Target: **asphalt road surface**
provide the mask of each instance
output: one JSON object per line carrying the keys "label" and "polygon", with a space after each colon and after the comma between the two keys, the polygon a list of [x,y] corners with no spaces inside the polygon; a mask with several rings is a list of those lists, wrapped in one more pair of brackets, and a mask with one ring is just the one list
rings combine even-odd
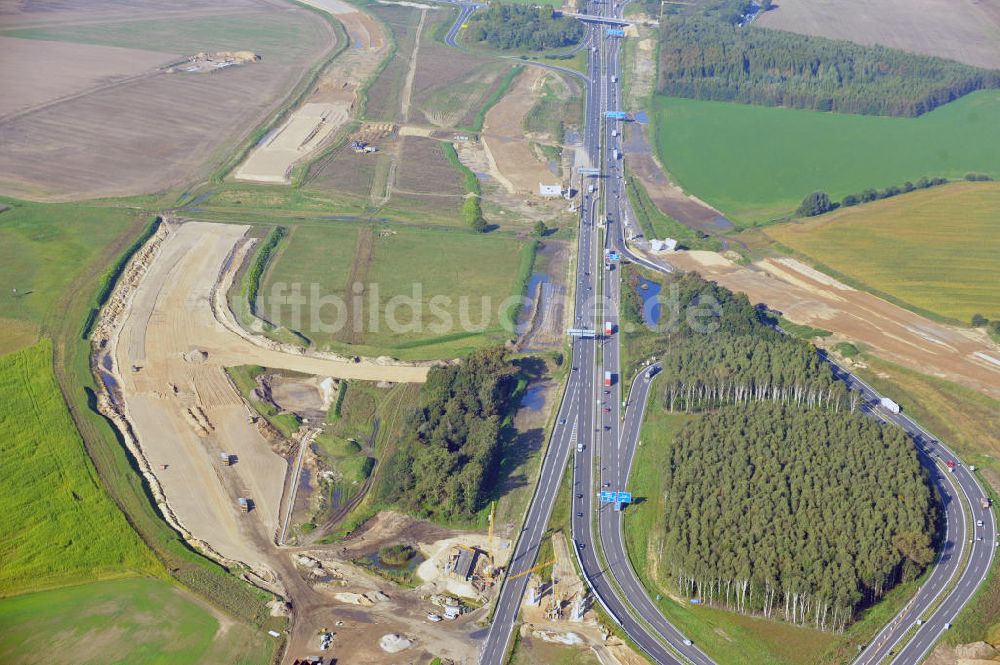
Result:
{"label": "asphalt road surface", "polygon": [[[663,617],[633,571],[624,546],[623,513],[597,500],[600,489],[626,490],[649,392],[656,379],[646,380],[643,373],[634,383],[623,408],[618,337],[619,281],[616,270],[604,270],[603,251],[612,248],[633,262],[664,273],[673,270],[668,264],[651,262],[628,251],[624,220],[634,220],[625,192],[622,167],[612,150],[621,150],[621,138],[610,135],[621,124],[611,119],[602,125],[605,112],[619,109],[618,88],[610,79],[620,77],[619,42],[598,25],[587,28],[588,76],[552,65],[581,80],[586,98],[583,142],[592,165],[603,169],[596,194],[582,192],[574,326],[601,330],[608,321],[614,333],[607,338],[577,338],[572,341],[572,371],[534,493],[507,574],[507,579],[534,566],[568,459],[573,455],[572,534],[579,563],[595,599],[653,662],[711,664],[711,660]],[[991,564],[996,540],[996,523],[991,510],[980,508],[981,486],[953,453],[903,415],[890,414],[875,406],[880,398],[857,378],[835,366],[835,370],[852,388],[862,391],[864,411],[905,428],[921,446],[921,457],[941,495],[947,527],[936,566],[907,607],[889,623],[857,660],[857,665],[887,662],[909,665],[920,661],[981,584]],[[480,658],[484,665],[503,664],[530,576],[524,575],[502,584]],[[460,15],[445,38],[454,47],[456,35],[476,6],[460,2]],[[596,14],[621,9],[594,3],[589,13]],[[973,516],[968,521],[958,498],[965,497]],[[968,566],[958,575],[967,548],[972,548]],[[944,460],[956,461],[956,471],[948,473]],[[612,386],[604,386],[604,371],[613,374]],[[924,615],[948,591],[932,614]],[[604,556],[598,556],[597,542]]]}

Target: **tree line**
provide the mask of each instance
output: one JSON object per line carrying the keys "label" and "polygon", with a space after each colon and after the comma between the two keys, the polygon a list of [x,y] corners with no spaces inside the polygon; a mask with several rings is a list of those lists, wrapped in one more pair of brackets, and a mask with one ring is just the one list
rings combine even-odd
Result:
{"label": "tree line", "polygon": [[735,294],[694,274],[684,274],[665,283],[679,311],[711,305],[712,319],[701,331],[684,324],[654,336],[663,369],[657,385],[658,404],[665,410],[700,414],[682,426],[670,444],[670,463],[662,475],[665,506],[652,542],[657,577],[688,597],[732,610],[811,625],[822,630],[843,630],[860,609],[872,603],[899,581],[912,578],[933,560],[934,515],[930,491],[911,442],[901,429],[876,423],[856,410],[858,397],[837,380],[809,343],[780,333],[767,313],[753,306],[744,294]]}
{"label": "tree line", "polygon": [[479,511],[494,489],[501,450],[501,437],[505,419],[515,406],[519,395],[519,370],[502,347],[476,351],[459,364],[432,368],[421,390],[418,408],[409,415],[403,439],[397,443],[397,453],[387,463],[383,497],[379,498],[421,517],[446,521],[469,519]]}
{"label": "tree line", "polygon": [[557,15],[551,6],[533,6],[514,4],[491,3],[486,10],[476,12],[469,19],[466,38],[474,42],[484,42],[495,48],[506,50],[523,50],[538,51],[575,45],[581,40],[584,34],[584,27],[581,22]]}
{"label": "tree line", "polygon": [[[932,178],[922,177],[915,183],[907,181],[901,186],[889,186],[882,190],[868,188],[859,193],[847,194],[839,203],[832,200],[826,192],[821,191],[813,192],[806,196],[796,211],[796,215],[802,217],[816,216],[836,209],[840,207],[852,207],[860,204],[893,197],[901,194],[942,185],[950,181],[946,178],[938,177]],[[965,179],[971,181],[990,180],[990,177],[977,174],[968,174]]]}
{"label": "tree line", "polygon": [[873,115],[918,116],[976,90],[1000,87],[1000,71],[985,70],[940,58],[913,54],[880,46],[863,46],[849,42],[737,24],[746,9],[746,0],[722,0],[688,14],[665,17],[662,25],[658,90],[663,94],[689,98]]}

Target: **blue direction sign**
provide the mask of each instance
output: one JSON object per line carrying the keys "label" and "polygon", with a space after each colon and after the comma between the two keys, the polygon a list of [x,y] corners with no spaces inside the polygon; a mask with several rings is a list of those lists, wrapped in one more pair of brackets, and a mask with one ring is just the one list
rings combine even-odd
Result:
{"label": "blue direction sign", "polygon": [[616,491],[605,491],[601,490],[599,495],[600,501],[603,502],[628,504],[632,502],[632,492]]}

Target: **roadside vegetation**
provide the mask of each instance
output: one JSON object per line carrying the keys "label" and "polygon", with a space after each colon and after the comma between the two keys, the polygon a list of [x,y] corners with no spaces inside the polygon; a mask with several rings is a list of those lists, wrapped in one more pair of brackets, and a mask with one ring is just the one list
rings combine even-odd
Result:
{"label": "roadside vegetation", "polygon": [[876,46],[868,46],[740,24],[755,7],[747,0],[724,0],[710,3],[690,13],[666,18],[661,37],[658,92],[669,96],[872,115],[918,116],[975,90],[1000,87],[1000,72],[980,69],[952,61]]}
{"label": "roadside vegetation", "polygon": [[388,462],[392,467],[385,472],[397,480],[391,485],[383,485],[387,500],[398,504],[418,516],[447,522],[472,520],[491,497],[496,480],[496,466],[502,454],[500,447],[502,428],[509,426],[509,419],[518,403],[523,384],[518,377],[519,371],[501,347],[475,352],[460,365],[432,369],[421,391],[419,408],[409,420],[399,454]]}
{"label": "roadside vegetation", "polygon": [[[671,434],[671,457],[662,467],[658,517],[646,535],[645,573],[670,594],[733,610],[839,632],[898,583],[915,580],[933,558],[934,515],[927,486],[912,447],[902,431],[880,428],[853,411],[857,400],[832,374],[811,345],[774,331],[747,299],[690,274],[664,280],[684,317],[660,334],[639,326],[625,331],[629,363],[634,367],[637,355],[661,355],[662,368],[649,410],[698,415]],[[824,459],[838,460],[833,469],[810,476],[816,465],[815,445],[822,445]],[[636,298],[629,298],[622,309],[627,321],[637,320]],[[822,505],[846,512],[809,516],[809,507]],[[795,518],[776,497],[791,492]],[[817,479],[840,473],[834,486]],[[827,491],[838,493],[837,498],[812,496]],[[831,562],[848,560],[856,562],[855,568]],[[878,479],[861,471],[859,465],[879,474]],[[878,512],[861,508],[877,504]],[[854,519],[867,523],[847,526]]]}
{"label": "roadside vegetation", "polygon": [[1000,114],[1000,91],[985,91],[973,93],[915,119],[838,114],[656,96],[653,103],[656,151],[678,184],[725,212],[739,227],[788,217],[810,192],[824,191],[834,202],[869,189],[878,190],[927,177],[962,179],[969,171],[1000,177],[1000,152],[991,148],[1000,142],[1000,125],[987,120]]}
{"label": "roadside vegetation", "polygon": [[484,42],[494,48],[505,50],[516,50],[539,51],[576,45],[582,38],[586,30],[582,23],[574,19],[556,16],[553,8],[548,6],[492,3],[485,11],[481,10],[471,16],[464,37],[466,41],[474,43]]}

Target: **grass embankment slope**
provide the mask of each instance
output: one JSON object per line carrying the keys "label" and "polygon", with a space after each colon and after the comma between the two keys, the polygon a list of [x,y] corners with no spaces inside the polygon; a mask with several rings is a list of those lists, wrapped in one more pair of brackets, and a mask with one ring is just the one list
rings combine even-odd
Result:
{"label": "grass embankment slope", "polygon": [[915,119],[829,113],[655,96],[653,106],[657,156],[683,188],[717,207],[742,226],[789,215],[810,191],[825,191],[834,199],[869,188],[879,189],[926,177],[960,178],[970,171],[1000,176],[1000,123],[994,122],[1000,113],[1000,90],[970,94]]}
{"label": "grass embankment slope", "polygon": [[857,207],[845,208],[812,220],[769,227],[764,231],[768,236],[820,264],[913,307],[968,324],[974,314],[979,313],[990,319],[1000,319],[1000,280],[996,275],[997,258],[1000,254],[1000,183],[968,183],[964,182],[916,192]]}

